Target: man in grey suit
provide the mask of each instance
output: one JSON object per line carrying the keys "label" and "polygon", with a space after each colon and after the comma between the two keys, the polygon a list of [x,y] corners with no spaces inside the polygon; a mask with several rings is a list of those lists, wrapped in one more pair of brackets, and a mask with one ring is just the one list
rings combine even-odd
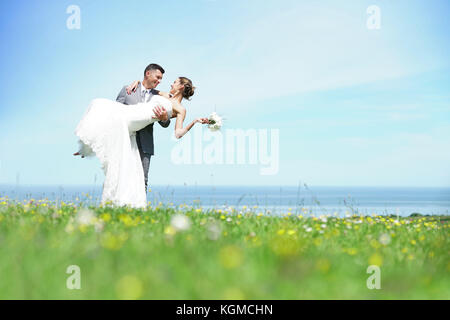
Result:
{"label": "man in grey suit", "polygon": [[[128,94],[126,85],[124,86],[117,97],[116,101],[127,105],[133,105],[142,102],[147,102],[151,99],[152,95],[157,95],[158,91],[154,90],[161,81],[165,71],[162,67],[156,64],[151,64],[144,70],[144,80],[138,86],[136,90],[131,92]],[[144,172],[145,180],[145,185],[146,191],[148,184],[148,174],[151,156],[154,155],[153,123],[136,133],[136,139],[140,154]],[[159,124],[166,129],[170,124],[170,120],[168,117],[167,111],[163,109],[159,109],[154,111],[159,120]]]}

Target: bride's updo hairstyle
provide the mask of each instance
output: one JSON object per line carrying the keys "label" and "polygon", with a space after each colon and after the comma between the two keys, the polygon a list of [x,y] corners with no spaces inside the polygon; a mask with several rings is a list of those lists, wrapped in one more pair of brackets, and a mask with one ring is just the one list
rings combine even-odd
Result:
{"label": "bride's updo hairstyle", "polygon": [[185,77],[179,77],[180,81],[180,82],[184,87],[184,89],[182,95],[184,99],[190,100],[189,98],[194,95],[195,88],[192,84],[192,81],[189,79]]}

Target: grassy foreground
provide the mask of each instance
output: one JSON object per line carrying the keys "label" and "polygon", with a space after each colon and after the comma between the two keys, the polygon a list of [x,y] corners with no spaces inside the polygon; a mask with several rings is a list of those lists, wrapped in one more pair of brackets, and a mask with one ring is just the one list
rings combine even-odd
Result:
{"label": "grassy foreground", "polygon": [[[16,203],[0,197],[0,299],[436,299],[450,299],[449,216],[402,218],[380,216],[317,217],[312,217],[303,209],[300,215],[288,212],[282,216],[268,216],[258,212],[257,208],[240,208],[205,212],[200,208],[182,206],[175,209],[157,206],[147,210],[115,209],[104,207],[84,208],[62,203],[55,205],[44,201]],[[366,273],[370,264],[380,266],[380,289],[368,289],[367,280],[373,273]],[[67,267],[78,265],[82,289],[67,289],[77,283],[73,276],[79,272]]]}

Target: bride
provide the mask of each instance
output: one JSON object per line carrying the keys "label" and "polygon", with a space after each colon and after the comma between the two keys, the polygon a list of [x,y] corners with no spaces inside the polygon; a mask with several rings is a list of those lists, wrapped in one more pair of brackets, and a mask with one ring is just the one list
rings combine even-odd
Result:
{"label": "bride", "polygon": [[97,156],[101,163],[105,176],[102,195],[102,204],[112,204],[116,206],[128,206],[138,208],[144,208],[147,204],[143,169],[136,140],[136,132],[154,122],[159,121],[153,109],[165,108],[170,118],[176,118],[175,131],[176,138],[180,139],[197,123],[208,124],[209,120],[205,118],[197,118],[185,127],[182,126],[186,116],[186,110],[181,103],[183,98],[188,100],[194,93],[195,88],[190,79],[183,77],[178,77],[171,86],[170,94],[161,92],[151,98],[150,102],[133,105],[125,105],[108,99],[93,99],[82,119],[76,128],[75,133],[79,139],[80,149],[75,155],[81,155],[82,157]]}

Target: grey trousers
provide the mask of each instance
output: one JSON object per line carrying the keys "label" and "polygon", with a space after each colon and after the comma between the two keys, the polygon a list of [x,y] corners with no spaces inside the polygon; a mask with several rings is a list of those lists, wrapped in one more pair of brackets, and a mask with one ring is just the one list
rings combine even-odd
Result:
{"label": "grey trousers", "polygon": [[151,154],[143,152],[141,147],[139,147],[139,150],[143,168],[145,181],[145,189],[146,193],[148,189],[148,175],[151,157]]}

